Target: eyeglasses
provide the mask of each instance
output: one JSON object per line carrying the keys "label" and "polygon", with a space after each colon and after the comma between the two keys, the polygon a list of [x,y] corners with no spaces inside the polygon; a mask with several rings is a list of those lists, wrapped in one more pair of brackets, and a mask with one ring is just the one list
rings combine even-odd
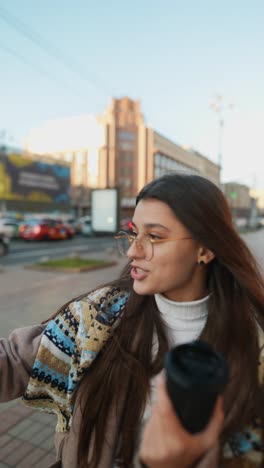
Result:
{"label": "eyeglasses", "polygon": [[151,238],[151,234],[141,233],[141,239],[138,239],[138,234],[129,234],[125,232],[121,231],[113,238],[116,240],[118,249],[121,255],[126,256],[128,251],[131,246],[135,243],[136,247],[141,251],[144,251],[145,256],[145,260],[149,261],[152,259],[154,252],[154,245],[157,244],[174,241],[184,240],[188,239],[192,239],[192,237],[183,237],[159,239],[152,237]]}

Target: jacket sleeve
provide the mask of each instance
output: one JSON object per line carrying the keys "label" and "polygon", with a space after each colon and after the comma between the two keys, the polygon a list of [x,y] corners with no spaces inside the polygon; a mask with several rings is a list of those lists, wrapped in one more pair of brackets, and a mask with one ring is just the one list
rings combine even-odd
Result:
{"label": "jacket sleeve", "polygon": [[15,330],[11,333],[8,339],[0,339],[0,403],[6,402],[22,396],[27,386],[31,371],[40,342],[43,330],[45,329],[45,325],[38,325]]}

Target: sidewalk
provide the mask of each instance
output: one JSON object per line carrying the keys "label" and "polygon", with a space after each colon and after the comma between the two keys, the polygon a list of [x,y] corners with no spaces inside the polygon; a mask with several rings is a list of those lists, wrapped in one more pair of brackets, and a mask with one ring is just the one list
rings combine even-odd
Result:
{"label": "sidewalk", "polygon": [[0,468],[7,468],[12,467],[27,468],[31,467],[46,468],[55,460],[55,451],[53,447],[54,430],[56,422],[55,416],[35,411],[25,407],[18,400],[0,406],[0,417],[1,421],[0,430]]}
{"label": "sidewalk", "polygon": [[[126,259],[118,257],[109,251],[98,254],[89,254],[89,258],[104,258],[117,261],[118,265],[85,273],[60,273],[25,270],[23,266],[9,267],[2,267],[0,273],[0,299],[1,303],[0,320],[1,337],[6,337],[12,329],[40,322],[52,315],[66,301],[117,277],[126,263]],[[28,468],[32,467],[45,468],[55,460],[55,453],[53,440],[56,421],[56,416],[44,413],[25,407],[18,399],[12,402],[0,404],[0,468]]]}

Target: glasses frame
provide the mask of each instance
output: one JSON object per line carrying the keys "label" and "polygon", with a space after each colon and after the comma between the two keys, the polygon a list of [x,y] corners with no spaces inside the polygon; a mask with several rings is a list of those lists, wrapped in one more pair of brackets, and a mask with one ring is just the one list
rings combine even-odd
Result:
{"label": "glasses frame", "polygon": [[[130,234],[124,231],[120,231],[115,237],[114,235],[114,239],[118,241],[120,239],[124,238],[128,239],[129,244],[130,246],[128,249],[132,246],[134,242],[136,243],[137,247],[139,247],[142,251],[144,248],[138,238],[137,240],[137,235],[133,234]],[[152,245],[152,254],[149,260],[147,261],[150,261],[153,257],[154,253],[154,249],[153,245],[163,243],[174,241],[183,240],[194,239],[191,237],[172,237],[174,238],[158,239],[147,238],[147,241]]]}

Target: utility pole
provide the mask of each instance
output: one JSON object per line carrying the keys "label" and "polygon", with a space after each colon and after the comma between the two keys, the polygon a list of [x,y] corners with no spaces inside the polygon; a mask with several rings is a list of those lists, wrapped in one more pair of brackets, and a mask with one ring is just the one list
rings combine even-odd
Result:
{"label": "utility pole", "polygon": [[224,119],[224,111],[228,109],[232,109],[233,108],[233,104],[229,103],[230,104],[226,104],[222,95],[216,94],[210,105],[211,110],[212,110],[217,114],[218,122],[218,141],[217,156],[217,160],[219,167],[219,171],[220,171],[219,175],[220,183],[221,185],[221,180],[223,165],[223,141]]}

